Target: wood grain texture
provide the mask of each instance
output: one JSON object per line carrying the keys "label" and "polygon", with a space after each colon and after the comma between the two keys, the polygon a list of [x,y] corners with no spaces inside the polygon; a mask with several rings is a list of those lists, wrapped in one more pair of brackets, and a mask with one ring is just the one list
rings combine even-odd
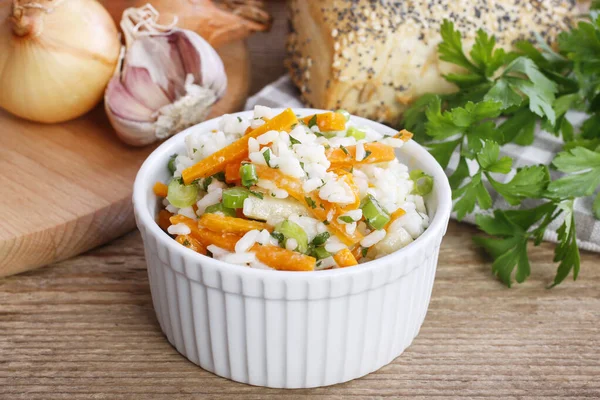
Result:
{"label": "wood grain texture", "polygon": [[[0,234],[0,276],[5,276],[69,257],[104,243],[129,231],[135,227],[131,203],[133,180],[142,162],[156,145],[137,148],[126,146],[117,139],[104,113],[103,107],[99,106],[87,115],[64,124],[46,125],[29,122],[12,116],[0,109],[0,194],[0,211],[2,215]],[[238,42],[221,47],[218,51],[223,58],[229,81],[226,95],[213,107],[210,118],[229,112],[240,110],[243,106],[249,90],[250,80],[248,51],[244,43]]]}
{"label": "wood grain texture", "polygon": [[600,398],[600,255],[583,253],[580,279],[575,282],[569,280],[553,290],[544,289],[555,273],[555,265],[551,263],[553,244],[544,244],[532,253],[532,276],[526,284],[508,290],[491,276],[489,263],[480,256],[469,239],[476,230],[472,227],[452,222],[442,247],[430,308],[420,333],[408,350],[391,364],[361,379],[330,387],[306,390],[279,390],[254,387],[229,381],[202,370],[178,354],[162,335],[152,307],[141,240],[138,233],[131,233],[105,246],[73,259],[19,275],[0,279],[0,399],[171,399],[336,399],[427,398],[448,399],[471,398],[475,399]]}

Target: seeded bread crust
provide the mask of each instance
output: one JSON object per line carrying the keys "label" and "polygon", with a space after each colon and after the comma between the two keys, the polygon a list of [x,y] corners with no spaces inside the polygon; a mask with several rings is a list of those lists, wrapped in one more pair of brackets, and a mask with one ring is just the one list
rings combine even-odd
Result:
{"label": "seeded bread crust", "polygon": [[439,33],[441,24],[445,18],[452,20],[464,36],[463,42],[466,51],[471,49],[477,30],[481,28],[495,35],[499,45],[507,49],[517,40],[533,40],[538,33],[552,44],[560,32],[572,26],[582,7],[576,0],[407,0],[400,1],[374,0],[289,0],[291,30],[288,40],[286,65],[295,84],[300,90],[304,101],[310,106],[327,109],[343,108],[355,115],[395,124],[410,103],[425,93],[446,93],[457,89],[442,78],[443,74],[460,71],[452,65],[438,60],[437,46],[441,38]]}

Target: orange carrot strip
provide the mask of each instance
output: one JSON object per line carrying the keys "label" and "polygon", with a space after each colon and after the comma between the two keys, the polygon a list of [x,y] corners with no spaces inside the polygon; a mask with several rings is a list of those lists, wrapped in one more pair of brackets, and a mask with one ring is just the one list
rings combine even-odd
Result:
{"label": "orange carrot strip", "polygon": [[[335,205],[326,201],[321,200],[315,192],[307,194],[303,192],[301,181],[297,179],[284,174],[280,170],[274,169],[264,166],[256,165],[257,174],[260,178],[273,181],[278,187],[285,190],[294,198],[303,204],[307,205],[307,209],[317,219],[324,221],[328,220],[329,213],[333,212],[333,217],[329,223],[328,227],[341,241],[347,245],[352,245],[362,240],[363,236],[356,230],[352,235],[346,232],[345,226],[337,221],[337,210]],[[309,204],[314,204],[314,208]]]}
{"label": "orange carrot strip", "polygon": [[405,129],[403,129],[394,136],[396,138],[398,138],[406,142],[412,138],[413,137],[413,133],[410,132]]}
{"label": "orange carrot strip", "polygon": [[288,108],[278,115],[261,126],[247,134],[231,144],[217,151],[211,155],[192,166],[183,170],[182,175],[185,184],[189,184],[199,178],[203,178],[224,170],[226,164],[240,161],[248,156],[248,141],[251,137],[255,138],[271,130],[283,131],[291,129],[292,125],[298,122],[297,118],[291,109]]}
{"label": "orange carrot strip", "polygon": [[400,208],[397,209],[397,210],[393,212],[390,216],[390,219],[383,229],[386,229],[387,230],[392,223],[397,219],[401,217],[406,213],[404,209]]}
{"label": "orange carrot strip", "polygon": [[196,239],[190,235],[179,235],[176,237],[176,241],[185,246],[201,254],[205,255],[207,254],[207,250],[205,246],[200,242]]}
{"label": "orange carrot strip", "polygon": [[395,152],[393,147],[378,142],[364,143],[365,152],[366,151],[371,153],[361,161],[356,161],[356,146],[351,146],[345,147],[348,154],[341,148],[332,148],[326,151],[326,155],[331,163],[331,168],[338,168],[346,166],[355,165],[370,164],[391,161],[395,158]]}
{"label": "orange carrot strip", "polygon": [[[344,116],[340,113],[330,112],[325,112],[327,113],[316,114],[316,123],[320,131],[341,131],[346,129],[346,120]],[[307,125],[315,115],[311,115],[300,119]]]}
{"label": "orange carrot strip", "polygon": [[[308,256],[271,245],[263,246],[256,244],[250,250],[256,252],[257,259],[271,267],[280,270],[309,271],[314,270],[316,259]],[[229,233],[212,232],[212,230],[201,227],[192,219],[181,215],[174,215],[171,219],[171,224],[184,223],[192,230],[190,236],[195,239],[202,245],[206,247],[213,245],[232,252],[235,251],[235,246],[242,236]]]}
{"label": "orange carrot strip", "polygon": [[208,229],[202,228],[198,228],[195,236],[203,245],[207,247],[211,245],[214,245],[221,248],[231,252],[235,251],[235,246],[237,242],[241,239],[241,236],[232,234],[214,232]]}
{"label": "orange carrot strip", "polygon": [[258,260],[272,268],[279,270],[292,271],[313,271],[316,264],[316,258],[275,246],[268,245],[266,246],[254,245],[251,249],[251,251],[255,252]]}
{"label": "orange carrot strip", "polygon": [[234,163],[230,163],[225,166],[225,179],[227,183],[236,183],[240,181],[241,177],[240,172],[241,162],[232,162]]}
{"label": "orange carrot strip", "polygon": [[358,262],[352,253],[348,248],[345,248],[338,252],[334,255],[334,259],[340,268],[341,267],[348,267],[353,266],[358,264]]}
{"label": "orange carrot strip", "polygon": [[203,227],[218,233],[230,233],[242,235],[252,230],[261,230],[265,229],[272,231],[272,227],[263,222],[254,221],[240,218],[232,217],[210,213],[206,214],[203,214],[198,221],[199,227]]}
{"label": "orange carrot strip", "polygon": [[162,230],[167,231],[168,227],[171,225],[170,218],[173,214],[166,210],[167,209],[163,209],[159,211],[158,215],[157,222],[159,226]]}
{"label": "orange carrot strip", "polygon": [[174,225],[180,223],[182,223],[188,226],[192,232],[190,233],[195,237],[197,237],[198,225],[197,221],[183,215],[172,215],[170,218],[170,223]]}
{"label": "orange carrot strip", "polygon": [[156,182],[153,187],[153,192],[158,196],[163,198],[167,196],[168,192],[168,186],[165,184],[161,182]]}

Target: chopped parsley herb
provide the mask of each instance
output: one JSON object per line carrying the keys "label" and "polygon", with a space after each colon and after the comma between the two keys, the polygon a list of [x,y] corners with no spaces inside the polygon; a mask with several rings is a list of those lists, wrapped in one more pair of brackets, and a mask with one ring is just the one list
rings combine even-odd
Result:
{"label": "chopped parsley herb", "polygon": [[178,155],[179,154],[175,153],[171,155],[168,162],[167,167],[171,174],[175,174],[174,173],[176,169],[175,160]]}
{"label": "chopped parsley herb", "polygon": [[345,146],[341,145],[340,146],[341,150],[347,155],[349,155],[349,152]]}
{"label": "chopped parsley herb", "polygon": [[324,244],[329,239],[330,235],[330,233],[328,232],[323,232],[315,236],[311,243],[312,245],[316,246],[320,246]]}
{"label": "chopped parsley herb", "polygon": [[300,165],[303,170],[305,165],[304,162],[299,162]]}
{"label": "chopped parsley herb", "polygon": [[362,257],[366,257],[369,250],[369,248],[367,247],[362,247],[361,252]]}
{"label": "chopped parsley herb", "polygon": [[197,148],[193,148],[193,153],[195,153],[199,150]]}
{"label": "chopped parsley herb", "polygon": [[341,216],[337,218],[344,222],[349,224],[355,222],[350,216]]}
{"label": "chopped parsley herb", "polygon": [[301,144],[301,142],[290,135],[290,141],[292,145],[297,144]]}
{"label": "chopped parsley herb", "polygon": [[237,118],[238,122],[242,122],[242,119],[238,116]]}
{"label": "chopped parsley herb", "polygon": [[185,239],[182,244],[187,247],[189,247],[191,244],[188,239]]}
{"label": "chopped parsley herb", "polygon": [[250,194],[260,199],[263,199],[263,194],[260,192],[249,190]]}
{"label": "chopped parsley herb", "polygon": [[217,173],[213,175],[211,176],[219,181],[224,182],[225,182],[225,173],[222,171]]}
{"label": "chopped parsley herb", "polygon": [[371,151],[367,150],[365,153],[365,155],[363,159],[364,160],[368,158],[372,153]]}
{"label": "chopped parsley herb", "polygon": [[308,127],[311,128],[316,125],[317,125],[317,116],[316,114],[311,117],[311,118],[308,122]]}
{"label": "chopped parsley herb", "polygon": [[269,167],[271,167],[270,162],[271,156],[271,152],[269,148],[268,148],[262,153],[265,160],[265,161]]}
{"label": "chopped parsley herb", "polygon": [[305,200],[308,205],[313,209],[317,208],[316,207],[316,204],[314,200],[310,197],[305,197]]}
{"label": "chopped parsley herb", "polygon": [[283,244],[283,243],[285,239],[284,235],[282,233],[274,231],[274,232],[271,233],[271,236],[277,240],[280,245]]}
{"label": "chopped parsley herb", "polygon": [[205,178],[202,183],[202,188],[205,192],[206,191],[208,190],[208,186],[212,183],[214,177],[210,176],[206,178]]}
{"label": "chopped parsley herb", "polygon": [[323,222],[324,225],[328,225],[331,223],[329,221],[325,220]]}

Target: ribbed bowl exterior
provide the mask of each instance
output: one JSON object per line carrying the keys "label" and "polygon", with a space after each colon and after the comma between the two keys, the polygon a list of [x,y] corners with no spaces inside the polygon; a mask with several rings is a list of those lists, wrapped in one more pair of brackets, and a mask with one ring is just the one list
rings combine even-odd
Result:
{"label": "ribbed bowl exterior", "polygon": [[412,244],[399,251],[368,264],[341,270],[301,273],[256,270],[227,264],[198,254],[178,244],[158,228],[153,220],[155,205],[150,183],[157,179],[153,164],[158,163],[162,172],[169,156],[179,144],[173,138],[157,149],[159,162],[151,155],[138,174],[134,190],[134,206],[137,223],[143,238],[153,303],[162,330],[171,344],[184,356],[204,369],[226,378],[247,384],[279,388],[305,388],[330,385],[354,379],[374,371],[389,363],[406,349],[418,333],[426,314],[432,290],[441,240],[445,233],[450,212],[450,191],[444,174],[439,165],[420,165],[434,159],[415,143],[407,143],[415,157],[407,161],[433,175],[435,180],[434,197],[427,203],[435,215],[428,230]]}
{"label": "ribbed bowl exterior", "polygon": [[409,346],[421,327],[429,304],[436,269],[440,240],[433,240],[429,247],[431,251],[419,258],[407,253],[406,257],[390,257],[381,268],[362,274],[348,275],[312,282],[287,284],[285,279],[264,281],[217,270],[204,269],[202,263],[169,250],[142,229],[153,303],[162,330],[172,345],[187,358],[204,369],[226,378],[254,385],[281,388],[304,388],[330,385],[354,379],[374,371],[389,363]]}

